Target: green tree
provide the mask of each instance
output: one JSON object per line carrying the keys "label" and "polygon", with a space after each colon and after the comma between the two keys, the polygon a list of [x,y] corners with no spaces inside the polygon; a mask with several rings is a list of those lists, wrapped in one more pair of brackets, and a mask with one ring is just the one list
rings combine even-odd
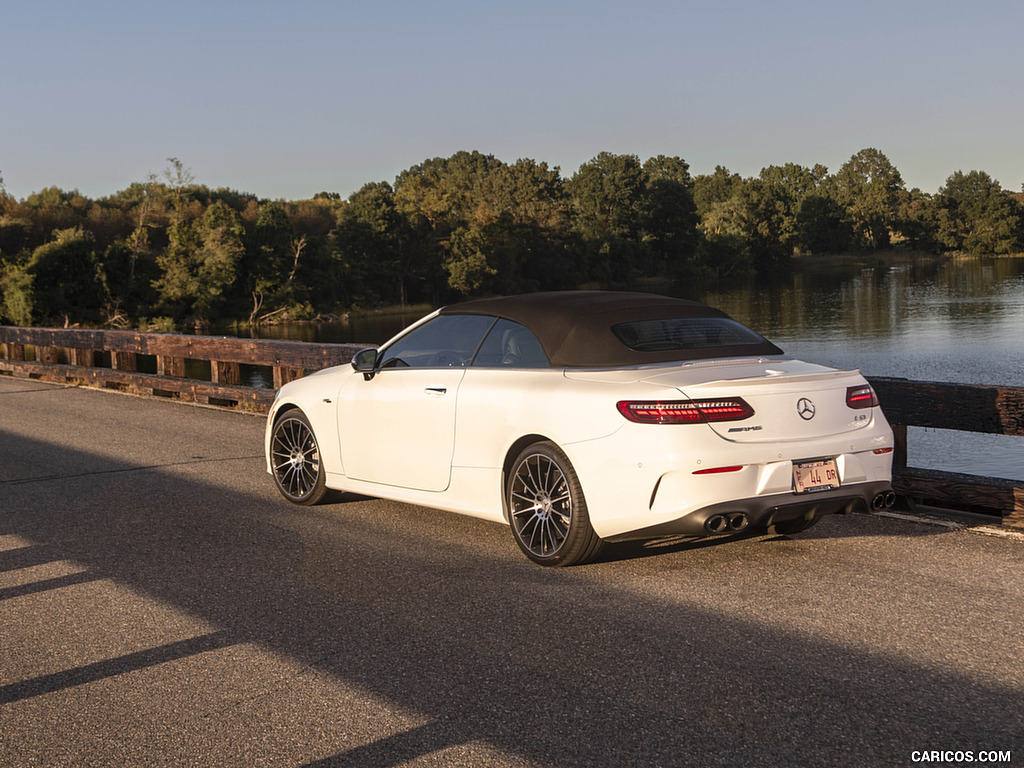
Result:
{"label": "green tree", "polygon": [[[463,151],[446,158],[434,158],[411,168],[397,176],[394,189],[396,209],[405,216],[421,248],[414,251],[429,254],[435,267],[423,271],[445,276],[445,288],[462,292],[471,283],[479,287],[486,276],[494,274],[492,244],[487,236],[487,229],[497,215],[492,197],[486,194],[491,178],[504,164],[491,155]],[[465,275],[477,276],[467,283]]]}
{"label": "green tree", "polygon": [[[256,321],[261,312],[279,313],[285,310],[293,296],[288,296],[299,258],[293,258],[294,229],[282,202],[265,202],[257,207],[255,220],[247,233],[245,253],[239,264],[239,272],[243,281],[245,290],[252,299],[252,306],[249,319],[251,324]],[[303,247],[298,248],[297,257],[301,257]],[[290,268],[294,260],[295,268]]]}
{"label": "green tree", "polygon": [[190,169],[186,168],[180,159],[171,157],[166,160],[169,164],[162,174],[164,185],[168,192],[171,205],[174,210],[180,213],[184,206],[190,193],[194,186],[195,178]]}
{"label": "green tree", "polygon": [[409,283],[422,277],[417,268],[424,249],[411,242],[411,229],[406,218],[397,210],[395,192],[387,182],[368,183],[349,197],[348,204],[339,211],[335,239],[341,259],[340,269],[336,270],[334,278],[339,282],[339,290],[349,302],[360,298],[374,302],[397,302],[405,306],[409,298]]}
{"label": "green tree", "polygon": [[32,326],[33,305],[32,276],[24,265],[10,264],[5,264],[0,275],[0,292],[3,298],[3,310],[2,314],[6,320],[15,325],[24,326]]}
{"label": "green tree", "polygon": [[646,177],[644,214],[642,222],[643,241],[648,257],[644,273],[652,276],[670,272],[679,275],[692,266],[697,244],[697,213],[694,198],[694,183],[687,163],[680,158],[661,155],[647,159],[642,168]]}
{"label": "green tree", "polygon": [[773,237],[778,239],[779,253],[785,261],[795,250],[803,246],[801,219],[801,211],[806,201],[813,196],[819,197],[819,189],[823,181],[828,176],[826,167],[818,165],[812,169],[791,163],[780,166],[770,166],[762,169],[759,178],[773,199],[766,214],[772,219],[771,227],[774,231]]}
{"label": "green tree", "polygon": [[721,276],[744,270],[750,267],[750,257],[746,241],[746,208],[743,191],[746,183],[739,174],[732,173],[724,166],[716,166],[714,173],[695,176],[693,193],[701,236],[698,242],[698,257],[701,264],[715,274]]}
{"label": "green tree", "polygon": [[0,218],[0,254],[15,256],[26,250],[29,246],[31,232],[33,228],[33,222],[29,219],[20,217],[16,218],[3,214]]}
{"label": "green tree", "polygon": [[169,193],[167,187],[157,179],[156,174],[150,174],[145,182],[135,183],[105,201],[107,206],[120,212],[119,223],[121,231],[106,237],[101,262],[104,289],[106,293],[106,312],[109,318],[139,317],[150,313],[159,299],[152,283],[161,276],[156,261],[157,254],[165,244],[169,213]]}
{"label": "green tree", "polygon": [[806,196],[800,203],[796,213],[796,222],[799,234],[798,241],[805,250],[812,254],[841,253],[848,249],[851,241],[852,234],[845,208],[827,193],[816,191]]}
{"label": "green tree", "polygon": [[99,268],[95,252],[95,241],[91,234],[79,228],[55,231],[53,241],[36,248],[26,267],[31,279],[31,317],[44,323],[53,323],[65,320],[97,320],[100,316],[103,300]]}
{"label": "green tree", "polygon": [[[497,166],[487,175],[480,189],[480,203],[468,224],[472,231],[465,234],[477,239],[476,251],[487,258],[487,268],[479,277],[479,283],[502,293],[532,290],[565,288],[575,284],[570,213],[563,182],[558,169],[531,160],[521,159],[514,163]],[[484,266],[476,256],[476,266]]]}
{"label": "green tree", "polygon": [[640,237],[644,220],[646,196],[646,177],[639,159],[636,155],[619,155],[603,152],[579,168],[566,185],[572,206],[575,228],[584,243],[591,278],[602,282],[629,283],[639,271],[637,260]]}
{"label": "green tree", "polygon": [[940,250],[937,239],[938,233],[936,201],[933,196],[914,188],[905,195],[902,201],[899,214],[900,232],[904,239],[906,246],[914,250],[930,252]]}
{"label": "green tree", "polygon": [[743,233],[753,266],[759,272],[764,273],[786,268],[790,264],[795,233],[795,218],[790,211],[790,201],[784,187],[769,180],[758,178],[749,180],[743,187],[740,195],[743,205]]}
{"label": "green tree", "polygon": [[575,226],[588,241],[595,242],[637,239],[641,229],[644,210],[645,173],[637,155],[619,155],[603,152],[579,168],[567,184],[575,216]]}
{"label": "green tree", "polygon": [[487,253],[490,249],[491,243],[484,230],[466,226],[456,229],[452,234],[449,245],[449,255],[445,262],[445,270],[448,276],[448,285],[460,294],[466,296],[478,290],[497,274],[497,270],[489,264]]}
{"label": "green tree", "polygon": [[236,279],[236,265],[244,252],[243,238],[244,229],[238,214],[222,202],[216,202],[207,208],[199,221],[193,222],[181,217],[173,223],[169,231],[170,242],[166,251],[157,260],[164,273],[155,283],[163,300],[196,325],[205,325],[211,318],[212,312],[224,299],[224,292]]}
{"label": "green tree", "polygon": [[945,186],[940,188],[935,200],[938,224],[937,236],[940,243],[948,249],[975,254],[993,254],[1013,252],[1021,247],[1020,237],[1021,209],[1015,198],[1003,190],[998,182],[982,171],[972,171],[966,174],[958,171],[947,178]]}
{"label": "green tree", "polygon": [[483,203],[481,192],[491,172],[504,165],[492,155],[486,155],[476,151],[470,152],[460,151],[448,158],[433,158],[404,171],[397,177],[394,188],[396,209],[408,216],[423,216],[442,242],[457,228],[473,218],[480,216],[486,217],[486,211],[477,212],[476,208]]}
{"label": "green tree", "polygon": [[287,271],[290,259],[291,244],[295,235],[294,229],[283,204],[273,200],[259,206],[254,229],[251,238],[256,254],[256,260],[254,272],[275,275],[280,275]]}
{"label": "green tree", "polygon": [[901,175],[884,154],[877,149],[867,148],[853,155],[849,161],[843,165],[833,179],[836,198],[845,208],[855,236],[862,244],[873,249],[884,248],[889,245],[891,232],[898,227],[898,213],[905,190]]}
{"label": "green tree", "polygon": [[714,206],[730,200],[744,184],[742,177],[738,174],[730,172],[726,167],[718,165],[712,174],[702,174],[695,177],[693,184],[693,196],[698,215],[702,220],[711,210]]}
{"label": "green tree", "polygon": [[153,258],[151,239],[153,231],[166,226],[168,193],[167,187],[159,182],[155,174],[150,174],[145,182],[132,185],[118,196],[117,201],[129,208],[134,225],[131,233],[126,240],[130,251],[129,278],[134,280],[135,268],[140,259],[145,260]]}
{"label": "green tree", "polygon": [[24,201],[23,205],[18,206],[18,213],[23,215],[32,222],[32,228],[27,245],[32,250],[52,240],[54,232],[75,229],[83,226],[90,202],[76,190],[66,191],[55,186],[51,186],[30,195]]}

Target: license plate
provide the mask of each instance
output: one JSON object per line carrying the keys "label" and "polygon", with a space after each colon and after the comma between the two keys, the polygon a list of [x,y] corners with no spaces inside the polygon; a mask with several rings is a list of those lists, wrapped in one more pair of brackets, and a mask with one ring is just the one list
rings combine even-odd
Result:
{"label": "license plate", "polygon": [[829,490],[840,487],[840,481],[835,459],[826,459],[817,461],[793,463],[793,477],[795,494]]}

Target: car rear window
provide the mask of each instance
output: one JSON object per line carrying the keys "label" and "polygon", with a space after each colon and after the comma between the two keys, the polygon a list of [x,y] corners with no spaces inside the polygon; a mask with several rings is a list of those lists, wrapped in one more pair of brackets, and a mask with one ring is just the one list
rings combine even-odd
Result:
{"label": "car rear window", "polygon": [[632,321],[613,325],[611,329],[614,335],[629,348],[636,351],[645,352],[743,346],[765,343],[765,339],[755,332],[735,320],[722,317],[691,317]]}

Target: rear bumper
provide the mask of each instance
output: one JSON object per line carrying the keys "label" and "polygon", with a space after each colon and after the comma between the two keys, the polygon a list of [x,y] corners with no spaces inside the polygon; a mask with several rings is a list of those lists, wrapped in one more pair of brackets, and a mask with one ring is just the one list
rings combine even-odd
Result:
{"label": "rear bumper", "polygon": [[[704,536],[735,533],[744,530],[766,530],[775,524],[789,520],[818,518],[825,515],[875,511],[891,504],[892,486],[888,480],[855,484],[830,491],[805,494],[790,493],[739,499],[712,505],[695,510],[679,518],[638,530],[611,536],[605,539],[612,542],[675,535]],[[717,531],[719,518],[736,519],[736,524]]]}

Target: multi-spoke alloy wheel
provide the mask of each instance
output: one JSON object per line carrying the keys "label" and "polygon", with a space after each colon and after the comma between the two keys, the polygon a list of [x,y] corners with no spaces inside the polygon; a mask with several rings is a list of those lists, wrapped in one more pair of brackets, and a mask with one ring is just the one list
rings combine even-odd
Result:
{"label": "multi-spoke alloy wheel", "polygon": [[592,529],[580,483],[568,459],[558,447],[549,442],[541,442],[530,446],[522,452],[514,464],[507,486],[507,498],[511,527],[518,545],[530,559],[543,565],[568,565],[580,563],[593,559],[601,548],[601,542]]}
{"label": "multi-spoke alloy wheel", "polygon": [[280,492],[290,501],[297,504],[312,505],[320,501],[326,493],[325,478],[317,442],[309,421],[301,411],[294,409],[282,414],[275,424],[271,440],[271,459],[274,479]]}

